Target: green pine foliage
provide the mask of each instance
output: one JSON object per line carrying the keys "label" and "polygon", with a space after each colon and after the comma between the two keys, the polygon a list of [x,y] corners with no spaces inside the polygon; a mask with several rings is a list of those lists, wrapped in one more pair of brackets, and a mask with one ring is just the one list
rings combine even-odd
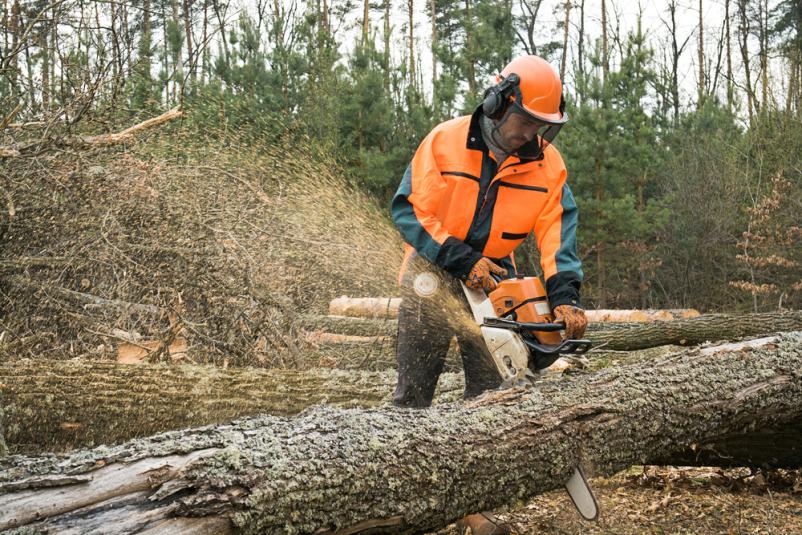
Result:
{"label": "green pine foliage", "polygon": [[[35,21],[17,55],[2,58],[0,106],[4,112],[24,103],[19,120],[47,119],[49,111],[72,130],[111,131],[180,104],[188,111],[183,121],[204,137],[235,131],[238,139],[274,145],[287,137],[302,136],[345,178],[386,205],[420,141],[436,123],[474,110],[502,67],[519,53],[533,16],[537,17],[536,50],[556,67],[566,55],[566,95],[571,118],[555,142],[567,164],[570,183],[580,209],[579,250],[585,273],[584,302],[597,307],[695,307],[705,310],[758,309],[802,306],[802,262],[799,232],[802,189],[802,45],[802,9],[796,0],[770,0],[766,31],[774,78],[764,100],[756,27],[750,27],[753,113],[746,111],[748,92],[735,72],[734,99],[728,99],[723,35],[718,51],[708,47],[708,76],[719,75],[718,85],[708,80],[708,95],[698,105],[694,89],[682,88],[678,115],[665,27],[625,32],[611,26],[608,33],[609,70],[604,64],[599,27],[585,14],[582,56],[578,50],[578,5],[571,12],[569,50],[562,50],[563,12],[533,14],[510,0],[439,0],[415,3],[414,66],[410,69],[407,22],[397,20],[408,4],[392,6],[385,22],[387,2],[369,3],[367,37],[362,37],[363,4],[352,1],[261,2],[255,11],[226,0],[187,3],[150,0],[147,25],[143,17],[146,1],[134,0],[126,11],[119,4],[63,2]],[[8,12],[3,44],[14,45],[13,27],[25,28],[37,13],[23,10],[18,21]],[[735,71],[741,66],[738,15],[731,4],[732,60]],[[524,272],[535,271],[533,246],[528,240],[520,257]],[[79,21],[73,31],[52,32],[52,17],[66,19]],[[46,104],[42,70],[52,71]],[[436,39],[430,43],[430,19],[433,6]],[[316,154],[288,154],[287,158],[315,158]],[[58,38],[57,55],[47,47]],[[194,38],[186,38],[187,18]],[[684,61],[694,46],[690,37]],[[116,27],[108,29],[113,10]]]}

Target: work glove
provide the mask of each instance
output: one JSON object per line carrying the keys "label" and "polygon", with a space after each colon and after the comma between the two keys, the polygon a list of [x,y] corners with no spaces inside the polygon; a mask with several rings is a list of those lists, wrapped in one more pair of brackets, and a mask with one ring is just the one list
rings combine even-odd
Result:
{"label": "work glove", "polygon": [[585,332],[587,325],[587,320],[583,309],[570,305],[565,304],[554,307],[554,313],[556,321],[565,321],[565,339],[581,339]]}
{"label": "work glove", "polygon": [[499,266],[486,257],[481,257],[474,265],[471,269],[465,281],[466,286],[474,290],[483,289],[487,292],[495,290],[497,286],[496,280],[491,275],[507,276],[507,270]]}

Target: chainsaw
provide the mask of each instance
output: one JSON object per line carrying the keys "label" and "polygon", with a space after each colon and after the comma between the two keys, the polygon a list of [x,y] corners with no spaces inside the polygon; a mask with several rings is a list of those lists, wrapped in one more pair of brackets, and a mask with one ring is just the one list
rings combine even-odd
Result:
{"label": "chainsaw", "polygon": [[[488,294],[481,290],[474,290],[461,283],[469,305],[502,380],[501,388],[508,388],[532,385],[536,377],[535,373],[545,370],[563,354],[583,354],[591,348],[590,340],[562,339],[560,332],[566,325],[562,322],[555,322],[544,287],[539,278],[516,275],[512,278],[498,281],[497,288]],[[580,515],[587,520],[596,520],[598,516],[598,503],[581,469],[577,466],[565,487]]]}
{"label": "chainsaw", "polygon": [[564,322],[555,322],[548,301],[546,292],[539,278],[517,275],[513,278],[501,280],[489,295],[482,290],[475,290],[461,284],[476,322],[479,326],[495,365],[502,379],[502,388],[529,385],[535,377],[534,373],[546,369],[564,354],[583,354],[591,348],[590,340],[563,340],[559,332],[565,328]]}

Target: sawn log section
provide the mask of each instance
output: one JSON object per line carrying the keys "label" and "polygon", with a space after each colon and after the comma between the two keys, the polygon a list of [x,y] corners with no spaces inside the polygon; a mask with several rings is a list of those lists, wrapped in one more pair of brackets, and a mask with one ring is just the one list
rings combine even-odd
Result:
{"label": "sawn log section", "polygon": [[[0,387],[5,415],[0,421],[4,425],[6,441],[13,450],[32,453],[115,443],[164,431],[222,422],[244,416],[264,413],[283,416],[294,415],[313,405],[321,404],[369,407],[390,402],[397,375],[393,370],[376,372],[317,369],[304,371],[233,368],[224,369],[212,366],[151,364],[127,365],[106,361],[72,360],[23,360],[0,364]],[[438,397],[451,400],[461,398],[464,382],[461,374],[445,373],[439,381]]]}
{"label": "sawn log section", "polygon": [[738,435],[764,425],[777,427],[801,419],[802,401],[802,333],[793,333],[755,347],[729,346],[716,351],[695,349],[647,363],[640,363],[540,385],[536,390],[495,392],[472,402],[447,403],[428,410],[313,408],[294,418],[263,417],[240,420],[231,424],[169,433],[115,447],[78,452],[65,457],[8,457],[0,465],[0,529],[21,526],[57,530],[75,527],[84,532],[102,528],[103,533],[176,533],[180,529],[207,529],[206,533],[225,532],[234,526],[246,533],[320,533],[337,529],[346,534],[380,527],[392,532],[435,529],[467,513],[512,503],[561,486],[576,462],[595,474],[611,474],[634,463],[644,463],[725,435]]}

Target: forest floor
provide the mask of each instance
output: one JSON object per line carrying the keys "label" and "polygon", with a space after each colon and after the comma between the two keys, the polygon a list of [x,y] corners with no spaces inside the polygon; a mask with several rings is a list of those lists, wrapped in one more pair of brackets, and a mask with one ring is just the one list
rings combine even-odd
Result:
{"label": "forest floor", "polygon": [[[540,496],[521,507],[494,513],[510,524],[516,534],[588,534],[621,535],[648,534],[724,534],[728,535],[763,534],[802,534],[802,471],[775,471],[752,475],[748,469],[737,469],[637,466],[608,478],[595,478],[590,481],[599,502],[601,514],[597,522],[582,521],[565,492],[553,491]],[[439,531],[436,535],[455,535],[457,528],[452,525]]]}

